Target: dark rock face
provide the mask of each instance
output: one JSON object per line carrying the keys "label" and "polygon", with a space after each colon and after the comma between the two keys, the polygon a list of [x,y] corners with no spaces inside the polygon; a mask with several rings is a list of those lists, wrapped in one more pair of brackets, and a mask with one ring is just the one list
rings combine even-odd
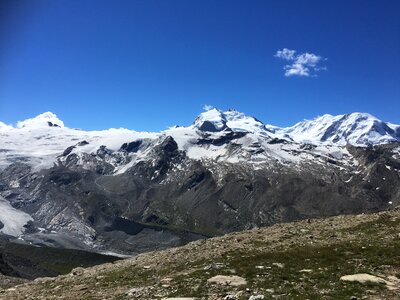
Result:
{"label": "dark rock face", "polygon": [[267,143],[272,144],[283,144],[287,143],[287,141],[282,139],[276,138],[274,138]]}
{"label": "dark rock face", "polygon": [[142,141],[140,140],[136,141],[130,142],[129,143],[125,143],[120,147],[120,151],[125,151],[129,153],[133,152],[137,152],[139,148],[142,143]]}
{"label": "dark rock face", "polygon": [[134,172],[144,173],[148,177],[155,179],[162,179],[164,175],[166,175],[174,163],[179,163],[185,156],[185,154],[178,150],[178,146],[175,140],[171,136],[167,136],[160,144],[154,147],[151,154],[154,159],[153,161],[140,164],[133,168]]}
{"label": "dark rock face", "polygon": [[85,140],[82,141],[77,144],[77,146],[84,146],[89,144],[90,143]]}
{"label": "dark rock face", "polygon": [[224,123],[222,128],[216,128],[216,126],[211,122],[206,120],[198,127],[200,131],[217,132],[223,130],[228,127],[226,125]]}
{"label": "dark rock face", "polygon": [[67,148],[66,148],[62,154],[62,156],[66,157],[67,156],[72,152],[75,147],[76,146],[71,146]]}
{"label": "dark rock face", "polygon": [[100,146],[96,153],[97,155],[98,156],[103,159],[107,156],[108,156],[112,155],[113,151],[109,149],[105,146],[104,145]]}
{"label": "dark rock face", "polygon": [[161,144],[155,148],[155,150],[156,152],[164,154],[171,157],[172,156],[177,154],[178,150],[178,146],[176,142],[171,136],[167,136]]}
{"label": "dark rock face", "polygon": [[244,132],[240,132],[226,131],[226,134],[217,138],[208,138],[206,137],[197,141],[197,144],[200,145],[211,144],[217,146],[221,146],[230,142],[236,139],[239,139],[243,137],[248,133]]}
{"label": "dark rock face", "polygon": [[61,127],[57,124],[53,123],[49,121],[47,122],[49,127]]}

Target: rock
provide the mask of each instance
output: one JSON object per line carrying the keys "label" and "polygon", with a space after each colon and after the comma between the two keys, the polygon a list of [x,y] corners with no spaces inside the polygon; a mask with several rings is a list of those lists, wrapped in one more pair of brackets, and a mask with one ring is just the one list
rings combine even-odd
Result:
{"label": "rock", "polygon": [[342,281],[354,282],[365,283],[370,282],[375,283],[388,284],[392,284],[382,278],[372,275],[364,273],[359,273],[361,274],[355,274],[342,276],[340,279]]}
{"label": "rock", "polygon": [[125,293],[126,295],[131,296],[132,296],[143,291],[146,288],[142,287],[134,287],[136,288],[132,288]]}
{"label": "rock", "polygon": [[217,275],[207,280],[207,282],[213,284],[213,283],[217,284],[233,286],[237,286],[246,285],[247,283],[245,279],[239,276],[234,275],[230,276],[221,275]]}
{"label": "rock", "polygon": [[197,298],[187,297],[176,297],[172,298],[163,298],[163,300],[194,300]]}
{"label": "rock", "polygon": [[277,267],[280,268],[284,268],[284,264],[282,263],[272,263],[272,265]]}
{"label": "rock", "polygon": [[101,145],[97,151],[96,152],[97,156],[103,159],[107,156],[113,155],[112,154],[112,150],[107,148],[105,145]]}
{"label": "rock", "polygon": [[142,143],[142,141],[140,140],[139,140],[131,142],[122,144],[122,145],[119,150],[120,151],[124,151],[129,153],[133,152],[137,152],[139,148]]}
{"label": "rock", "polygon": [[303,269],[298,272],[305,273],[310,273],[314,270],[310,269]]}
{"label": "rock", "polygon": [[223,129],[227,128],[226,124],[226,120],[223,120],[223,122],[222,126],[218,127],[214,124],[211,122],[207,120],[206,120],[200,125],[199,123],[198,129],[202,131],[214,132],[218,132],[223,130]]}
{"label": "rock", "polygon": [[62,154],[61,156],[65,156],[64,157],[68,155],[72,152],[75,147],[76,146],[71,146],[67,148],[66,148]]}
{"label": "rock", "polygon": [[258,266],[254,267],[257,269],[265,269],[265,266],[260,265]]}
{"label": "rock", "polygon": [[79,141],[81,142],[77,143],[77,146],[82,146],[87,145],[90,143],[85,140],[82,140],[84,141]]}
{"label": "rock", "polygon": [[225,264],[221,263],[214,263],[210,264],[206,266],[203,268],[204,270],[217,269],[221,269],[225,267]]}
{"label": "rock", "polygon": [[254,295],[250,296],[249,300],[259,300],[264,299],[264,295]]}
{"label": "rock", "polygon": [[76,267],[78,268],[74,268],[71,272],[70,275],[73,276],[79,276],[83,275],[84,271],[84,268],[80,267]]}
{"label": "rock", "polygon": [[37,278],[33,280],[34,282],[43,283],[47,281],[50,281],[54,279],[53,277],[40,277],[38,278]]}

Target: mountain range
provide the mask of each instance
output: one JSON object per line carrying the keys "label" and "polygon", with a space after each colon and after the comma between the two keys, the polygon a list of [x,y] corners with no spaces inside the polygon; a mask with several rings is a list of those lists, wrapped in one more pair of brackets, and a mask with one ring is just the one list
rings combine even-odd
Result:
{"label": "mountain range", "polygon": [[189,127],[176,126],[160,132],[141,132],[125,129],[114,129],[91,131],[69,128],[53,113],[47,112],[12,126],[0,122],[0,232],[22,243],[126,255],[184,244],[190,241],[240,230],[295,220],[350,213],[375,212],[400,204],[400,126],[380,120],[367,113],[354,113],[335,116],[325,115],[284,128],[269,125],[235,110],[210,109],[200,114]]}

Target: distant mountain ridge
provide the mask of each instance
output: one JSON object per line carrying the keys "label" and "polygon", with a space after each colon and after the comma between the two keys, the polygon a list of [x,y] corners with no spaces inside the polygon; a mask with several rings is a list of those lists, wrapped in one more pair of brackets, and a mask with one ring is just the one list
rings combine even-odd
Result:
{"label": "distant mountain ridge", "polygon": [[327,114],[312,120],[304,120],[290,127],[282,128],[276,126],[265,124],[255,118],[233,110],[229,110],[224,112],[217,109],[213,109],[204,112],[197,118],[194,124],[198,129],[206,131],[219,131],[228,128],[237,131],[242,131],[261,134],[266,136],[277,137],[302,143],[321,144],[327,144],[365,146],[370,145],[383,144],[400,141],[400,125],[393,124],[384,122],[367,113],[354,113],[334,116]]}
{"label": "distant mountain ridge", "polygon": [[[357,146],[362,146],[391,143],[392,142],[400,141],[400,125],[396,125],[391,123],[382,121],[370,114],[366,113],[353,113],[335,116],[328,114],[323,115],[310,120],[306,120],[299,122],[292,126],[283,128],[268,124],[264,124],[256,118],[232,109],[225,111],[220,110],[216,108],[202,112],[195,120],[192,126],[186,127],[196,129],[207,132],[218,132],[224,130],[240,131],[258,134],[274,138],[278,137],[280,138],[302,143],[321,144],[344,145],[349,144]],[[33,118],[18,122],[16,127],[0,122],[0,131],[8,131],[18,129],[35,129],[51,127],[59,127],[64,128],[64,122],[51,112],[46,112]]]}
{"label": "distant mountain ridge", "polygon": [[331,144],[344,145],[348,144],[361,146],[381,144],[385,144],[398,141],[400,140],[400,126],[384,122],[367,113],[353,113],[349,114],[334,116],[327,114],[312,120],[306,120],[298,123],[291,127],[278,129],[274,132],[290,136],[294,140],[298,142],[308,142],[314,144]]}
{"label": "distant mountain ridge", "polygon": [[176,126],[160,132],[139,132],[122,128],[94,131],[68,128],[55,114],[48,112],[18,123],[15,127],[0,123],[0,199],[5,210],[0,216],[0,233],[12,235],[27,243],[102,252],[114,252],[124,255],[179,245],[196,239],[250,228],[312,217],[379,211],[400,204],[400,155],[399,126],[383,122],[368,114],[356,113],[337,116],[326,115],[285,128],[267,125],[255,118],[234,110],[225,111],[211,109],[201,113],[190,126]]}

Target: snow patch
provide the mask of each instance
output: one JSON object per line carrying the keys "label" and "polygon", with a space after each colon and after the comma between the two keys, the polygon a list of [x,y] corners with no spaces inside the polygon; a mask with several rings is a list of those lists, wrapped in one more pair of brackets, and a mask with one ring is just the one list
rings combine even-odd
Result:
{"label": "snow patch", "polygon": [[0,231],[2,233],[17,237],[23,233],[24,229],[24,225],[29,221],[33,220],[30,215],[22,211],[16,209],[12,207],[10,203],[2,197],[0,195],[0,221],[5,225]]}

